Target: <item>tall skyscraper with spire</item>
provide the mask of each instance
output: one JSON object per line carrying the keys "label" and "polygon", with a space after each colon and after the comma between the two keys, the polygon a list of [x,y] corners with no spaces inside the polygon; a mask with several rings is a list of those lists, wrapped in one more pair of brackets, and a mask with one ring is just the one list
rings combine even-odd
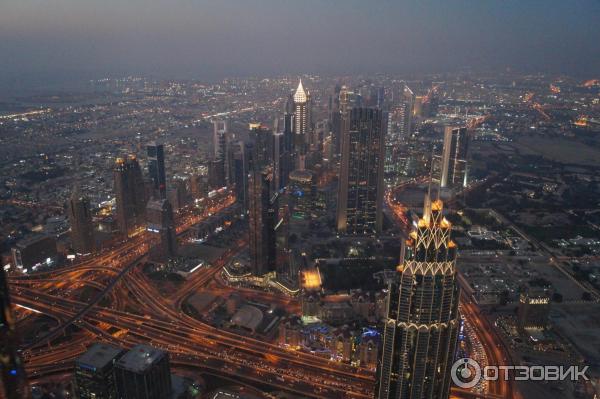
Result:
{"label": "tall skyscraper with spire", "polygon": [[386,128],[384,115],[382,110],[374,108],[354,108],[349,112],[345,111],[346,103],[344,98],[342,118],[342,149],[339,179],[337,217],[337,229],[341,234],[362,235],[371,235],[381,232],[383,216],[382,212],[384,188],[383,181],[385,147],[384,142]]}
{"label": "tall skyscraper with spire", "polygon": [[75,187],[68,202],[68,217],[70,224],[71,233],[70,234],[72,246],[75,251],[80,254],[86,254],[91,253],[94,249],[95,244],[94,237],[94,230],[92,220],[92,213],[89,199],[80,193],[79,187]]}
{"label": "tall skyscraper with spire", "polygon": [[439,199],[432,202],[429,195],[426,195],[423,217],[419,219],[401,251],[401,262],[397,269],[399,281],[390,283],[388,294],[388,306],[379,365],[376,399],[448,399],[451,380],[450,372],[454,360],[459,326],[459,316],[458,312],[459,292],[457,283],[456,264],[457,246],[451,238],[451,225],[443,215],[443,203]]}
{"label": "tall skyscraper with spire", "polygon": [[311,145],[312,119],[312,104],[310,94],[303,86],[301,79],[293,96],[294,112],[294,122],[293,127],[295,144],[297,156],[297,165],[300,169],[304,169],[304,160],[309,147]]}

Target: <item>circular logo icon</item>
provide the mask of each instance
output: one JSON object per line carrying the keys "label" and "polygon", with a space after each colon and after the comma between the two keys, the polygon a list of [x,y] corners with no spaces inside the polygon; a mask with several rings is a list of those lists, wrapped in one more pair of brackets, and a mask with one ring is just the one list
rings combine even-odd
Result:
{"label": "circular logo icon", "polygon": [[468,389],[474,387],[481,380],[482,372],[481,368],[475,360],[468,358],[461,358],[454,363],[451,369],[451,377],[453,382],[459,387]]}

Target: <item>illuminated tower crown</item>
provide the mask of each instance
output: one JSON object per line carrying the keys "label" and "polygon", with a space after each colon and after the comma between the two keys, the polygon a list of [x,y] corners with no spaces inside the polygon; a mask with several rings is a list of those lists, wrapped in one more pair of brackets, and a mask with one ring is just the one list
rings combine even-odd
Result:
{"label": "illuminated tower crown", "polygon": [[295,103],[306,103],[308,98],[307,94],[303,87],[301,79],[300,78],[298,86],[295,93],[293,97]]}

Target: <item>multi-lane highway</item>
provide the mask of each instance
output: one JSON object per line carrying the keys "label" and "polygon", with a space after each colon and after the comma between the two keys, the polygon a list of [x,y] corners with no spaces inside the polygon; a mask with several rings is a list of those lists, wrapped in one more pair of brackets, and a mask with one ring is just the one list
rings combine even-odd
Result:
{"label": "multi-lane highway", "polygon": [[[49,374],[62,373],[72,368],[72,361],[85,349],[85,344],[94,339],[114,342],[127,347],[143,342],[169,350],[172,355],[174,365],[216,370],[240,378],[318,398],[367,398],[371,396],[374,376],[372,372],[344,364],[336,363],[315,355],[288,350],[247,337],[217,329],[188,316],[180,310],[181,303],[190,293],[207,284],[245,243],[239,242],[211,266],[198,270],[173,298],[163,298],[136,266],[152,245],[152,236],[144,232],[93,258],[72,267],[29,276],[11,278],[12,293],[16,304],[51,316],[61,321],[60,326],[29,347],[25,353],[30,373],[37,379]],[[55,346],[40,346],[49,342],[73,323],[85,331],[83,337]],[[188,215],[180,220],[177,232],[181,234],[206,217],[230,205],[230,201],[224,201],[220,206],[209,209],[202,215]],[[62,294],[84,285],[96,288],[99,292],[92,301],[86,303]],[[108,307],[99,306],[99,302],[106,297],[119,303]],[[135,309],[135,313],[124,311],[125,307]]]}

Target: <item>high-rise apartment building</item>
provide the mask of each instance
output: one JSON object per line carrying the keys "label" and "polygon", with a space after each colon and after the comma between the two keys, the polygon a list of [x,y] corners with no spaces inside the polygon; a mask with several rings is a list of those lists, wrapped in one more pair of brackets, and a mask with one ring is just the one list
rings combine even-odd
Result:
{"label": "high-rise apartment building", "polygon": [[95,246],[94,229],[92,221],[92,213],[89,199],[81,194],[78,187],[75,187],[68,202],[68,216],[71,231],[70,236],[73,249],[79,254],[87,254],[93,252]]}
{"label": "high-rise apartment building", "polygon": [[402,249],[401,262],[397,269],[399,280],[390,284],[388,294],[388,307],[384,327],[383,342],[379,366],[376,399],[448,399],[451,381],[450,373],[454,358],[460,322],[458,312],[459,292],[457,282],[456,264],[457,246],[451,238],[451,225],[443,215],[443,203],[439,200],[432,202],[427,195],[423,214]]}
{"label": "high-rise apartment building", "polygon": [[155,198],[164,199],[166,198],[166,178],[164,152],[164,146],[155,142],[151,142],[147,146],[148,168],[149,176],[152,182],[153,195]]}
{"label": "high-rise apartment building", "polygon": [[116,201],[117,224],[122,235],[130,235],[145,224],[145,210],[147,201],[144,183],[140,166],[135,156],[131,155],[125,159],[123,158],[117,158],[114,169],[114,182]]}
{"label": "high-rise apartment building", "polygon": [[385,155],[385,145],[384,141],[386,129],[384,114],[380,109],[372,108],[354,108],[342,117],[343,132],[342,137],[342,150],[340,166],[337,214],[337,229],[341,234],[364,235],[371,235],[381,232],[383,216],[382,211],[384,190],[383,179]]}

